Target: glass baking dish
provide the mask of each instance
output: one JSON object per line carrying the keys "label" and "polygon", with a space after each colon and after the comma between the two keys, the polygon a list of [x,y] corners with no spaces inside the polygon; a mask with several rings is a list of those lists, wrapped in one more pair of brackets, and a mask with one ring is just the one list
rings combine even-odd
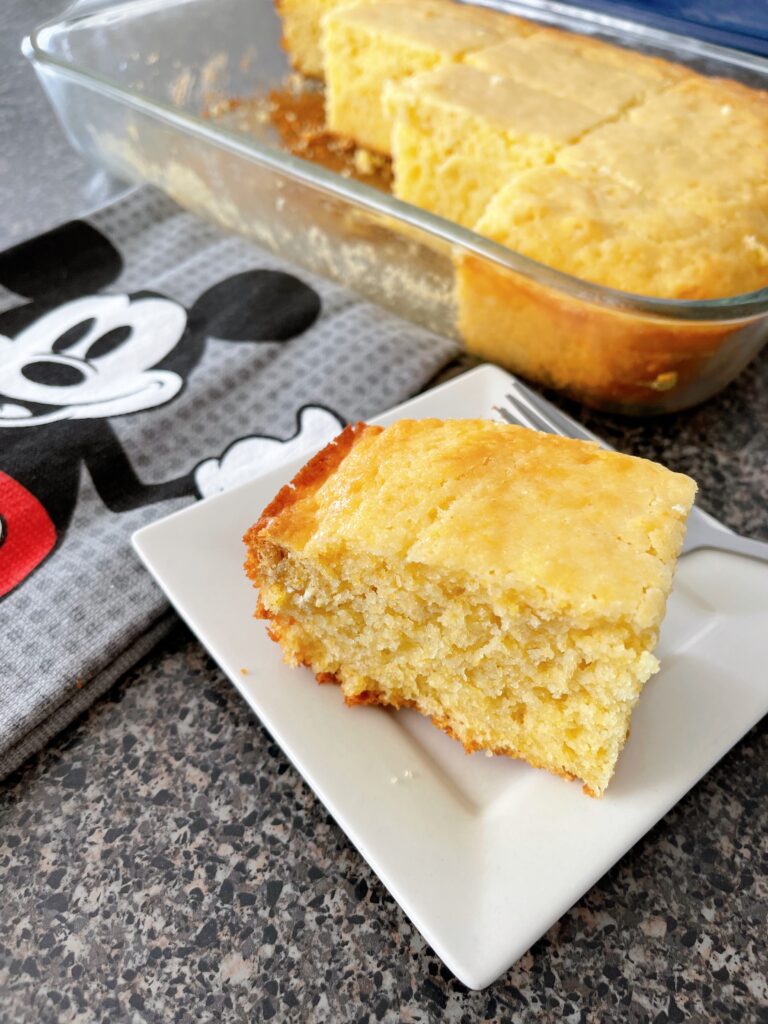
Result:
{"label": "glass baking dish", "polygon": [[[632,414],[661,413],[693,406],[726,386],[756,354],[768,338],[768,289],[723,299],[691,301],[648,298],[589,283],[543,265],[381,191],[301,159],[282,149],[271,124],[251,124],[248,133],[206,115],[220,100],[262,94],[281,84],[290,70],[280,44],[280,25],[271,0],[134,0],[128,3],[101,5],[42,26],[23,44],[70,140],[84,154],[124,179],[155,184],[184,206],[310,270],[324,274],[424,326],[461,339],[469,351],[599,407]],[[545,2],[496,0],[489,6],[683,63],[707,74],[723,75],[761,89],[768,84],[768,60],[582,9]]]}

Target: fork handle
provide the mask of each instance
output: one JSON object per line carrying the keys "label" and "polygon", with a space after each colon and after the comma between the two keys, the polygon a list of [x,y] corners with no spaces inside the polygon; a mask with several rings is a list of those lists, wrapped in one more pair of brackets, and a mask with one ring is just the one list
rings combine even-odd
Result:
{"label": "fork handle", "polygon": [[708,548],[751,557],[768,563],[768,543],[758,540],[741,536],[728,530],[711,524],[702,519],[695,523],[695,528],[691,529],[693,522],[689,523],[689,531],[683,548],[686,553],[696,550]]}

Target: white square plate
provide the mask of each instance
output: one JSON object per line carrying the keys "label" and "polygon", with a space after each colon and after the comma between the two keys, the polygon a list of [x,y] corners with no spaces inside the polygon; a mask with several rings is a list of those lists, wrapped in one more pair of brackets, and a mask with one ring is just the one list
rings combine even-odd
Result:
{"label": "white square plate", "polygon": [[[606,796],[600,801],[583,796],[581,787],[509,759],[471,755],[415,712],[345,707],[337,687],[316,685],[309,671],[286,667],[261,622],[252,619],[256,596],[242,569],[244,553],[241,537],[278,490],[306,460],[300,459],[231,491],[192,506],[140,530],[133,539],[137,552],[179,611],[421,933],[456,976],[471,989],[492,983],[703,776],[768,709],[768,687],[764,671],[768,570],[757,561],[717,552],[698,552],[681,558],[659,646],[663,669],[647,684],[633,719],[632,732]],[[509,376],[497,368],[481,367],[389,412],[376,421],[385,424],[404,417],[491,418],[508,388]]]}

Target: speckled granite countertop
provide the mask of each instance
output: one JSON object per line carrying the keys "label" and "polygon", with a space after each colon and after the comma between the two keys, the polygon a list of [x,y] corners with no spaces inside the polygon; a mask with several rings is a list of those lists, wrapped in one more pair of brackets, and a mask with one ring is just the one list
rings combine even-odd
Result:
{"label": "speckled granite countertop", "polygon": [[[53,744],[0,787],[0,1022],[276,1021],[389,1022],[589,1022],[768,1021],[768,867],[767,734],[763,722],[497,983],[482,993],[469,992],[446,971],[196,641],[179,626],[154,653]],[[593,415],[589,425],[627,451],[654,456],[697,477],[706,506],[735,528],[768,539],[768,351],[730,389],[698,411],[641,425]],[[68,184],[57,205],[36,210],[3,204],[6,237],[30,232],[72,213],[74,197],[88,194],[88,175],[56,136],[50,136],[59,158],[36,164],[23,147],[3,151],[2,166],[40,188],[63,166]],[[50,0],[13,0],[4,25],[18,23],[17,35],[56,11]],[[25,115],[38,124],[48,113],[41,98],[25,100]],[[7,65],[25,96],[35,96],[28,70]]]}

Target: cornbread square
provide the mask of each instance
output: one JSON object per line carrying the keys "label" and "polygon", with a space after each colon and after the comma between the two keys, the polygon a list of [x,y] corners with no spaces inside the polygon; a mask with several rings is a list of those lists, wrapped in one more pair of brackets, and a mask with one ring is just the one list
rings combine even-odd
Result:
{"label": "cornbread square", "polygon": [[398,197],[470,228],[474,226],[493,194],[519,172],[533,166],[550,163],[561,146],[573,141],[601,120],[600,115],[574,100],[552,96],[506,77],[456,63],[408,79],[401,85],[389,88],[385,98],[395,117],[392,138],[395,171],[394,192]]}
{"label": "cornbread square", "polygon": [[321,20],[330,10],[343,6],[349,6],[357,0],[275,0],[276,7],[282,23],[282,45],[295,69],[305,75],[318,78],[323,78],[323,61],[321,43]]}
{"label": "cornbread square", "polygon": [[604,49],[613,49],[598,43],[591,46],[579,45],[580,37],[568,37],[539,32],[524,39],[510,39],[495,46],[467,56],[467,63],[495,74],[501,74],[556,97],[572,98],[603,116],[614,116],[667,85],[671,79],[666,79],[657,73],[646,73],[645,65],[626,66],[601,60]]}
{"label": "cornbread square", "polygon": [[740,133],[756,130],[762,133],[765,129],[765,120],[768,115],[768,90],[754,89],[734,80],[689,73],[665,95],[649,96],[645,102],[630,113],[630,120],[634,123],[680,130],[684,128],[691,117],[715,127],[715,131],[724,136],[733,131]]}
{"label": "cornbread square", "polygon": [[413,74],[459,60],[467,53],[490,46],[513,34],[529,30],[527,25],[514,17],[444,0],[404,0],[396,3],[367,4],[331,12],[323,21],[323,46],[326,83],[326,118],[331,131],[351,138],[364,147],[386,154],[391,152],[391,118],[383,102],[385,83],[399,81]]}
{"label": "cornbread square", "polygon": [[759,235],[768,209],[768,95],[693,77],[661,96],[654,97],[631,111],[625,119],[602,126],[560,153],[558,163],[576,175],[595,168],[640,195],[653,196],[668,203],[697,209],[715,224],[723,218],[722,206],[740,206],[754,221],[754,234]]}
{"label": "cornbread square", "polygon": [[605,451],[595,445],[483,420],[443,420],[399,421],[386,429],[359,424],[346,430],[285,486],[246,535],[248,575],[260,590],[257,615],[270,620],[269,631],[291,665],[308,665],[322,682],[337,681],[348,704],[369,703],[417,708],[467,747],[517,757],[566,777],[581,778],[590,795],[603,795],[628,732],[631,713],[644,683],[659,667],[653,653],[695,489],[694,481],[651,462]]}
{"label": "cornbread square", "polygon": [[[720,194],[743,204],[761,205],[765,210],[768,185],[768,92],[749,88],[733,81],[692,76],[662,95],[651,97],[628,114],[628,121],[634,127],[655,134],[659,141],[652,155],[662,176],[681,173],[685,162],[689,163],[688,185],[692,183],[693,171]],[[680,146],[681,136],[687,136],[697,150],[695,155]],[[635,180],[642,186],[650,182],[640,177],[640,168],[635,168]],[[664,164],[662,147],[668,147],[669,153]],[[730,189],[725,183],[730,176]]]}
{"label": "cornbread square", "polygon": [[[652,190],[639,193],[593,168],[585,165],[576,177],[557,164],[524,173],[494,196],[475,230],[521,254],[587,281],[645,295],[692,299],[742,293],[768,285],[768,228],[765,211],[714,201],[696,206],[656,197]],[[468,350],[531,379],[570,391],[606,407],[646,407],[661,393],[693,384],[711,362],[722,358],[735,328],[733,324],[666,322],[576,294],[467,254],[458,260],[456,280],[459,331]]]}
{"label": "cornbread square", "polygon": [[327,13],[338,8],[368,3],[402,2],[402,0],[275,0],[275,5],[282,24],[282,45],[294,69],[307,76],[322,79],[324,75],[323,53],[321,41],[322,31],[322,21]]}
{"label": "cornbread square", "polygon": [[[523,173],[496,194],[475,227],[478,232],[514,250],[554,268],[591,282],[643,295],[685,299],[700,299],[740,294],[768,285],[768,221],[766,210],[748,206],[718,204],[715,196],[702,205],[669,202],[649,189],[640,191],[586,163],[573,175],[563,166],[540,167]],[[560,153],[558,165],[568,160]]]}

